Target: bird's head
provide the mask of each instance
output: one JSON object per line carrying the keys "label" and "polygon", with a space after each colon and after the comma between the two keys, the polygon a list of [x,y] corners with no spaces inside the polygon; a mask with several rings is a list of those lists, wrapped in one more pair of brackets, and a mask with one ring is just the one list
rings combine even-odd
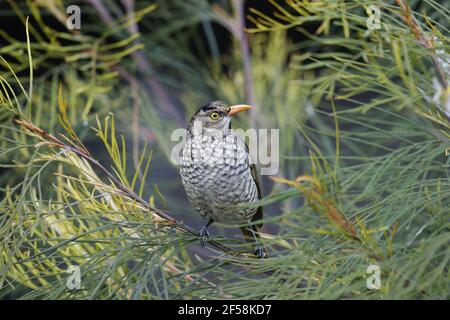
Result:
{"label": "bird's head", "polygon": [[252,108],[251,106],[242,104],[230,106],[221,101],[213,101],[199,108],[196,113],[192,117],[188,126],[188,131],[192,134],[197,133],[209,135],[213,135],[231,128],[231,117],[240,112],[248,110]]}

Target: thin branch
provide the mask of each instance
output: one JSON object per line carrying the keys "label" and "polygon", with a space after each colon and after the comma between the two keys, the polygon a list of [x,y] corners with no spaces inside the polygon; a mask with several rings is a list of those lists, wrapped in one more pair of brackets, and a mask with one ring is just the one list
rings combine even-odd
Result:
{"label": "thin branch", "polygon": [[[153,207],[146,201],[140,197],[133,191],[129,189],[124,185],[97,160],[92,157],[81,148],[77,146],[70,146],[47,132],[41,128],[26,120],[21,120],[17,119],[14,121],[32,133],[37,135],[50,145],[61,149],[70,151],[86,160],[108,177],[113,184],[120,190],[121,194],[143,206],[145,208],[149,210],[159,218],[168,224],[168,226],[189,234],[198,237],[198,232],[194,229],[179,222],[174,218],[173,218],[169,212]],[[249,251],[240,251],[233,249],[214,240],[210,239],[207,243],[219,250],[231,255],[246,254],[251,252]]]}
{"label": "thin branch", "polygon": [[[214,12],[220,17],[223,24],[230,32],[238,42],[241,55],[244,78],[245,102],[253,106],[257,106],[255,97],[252,72],[252,68],[251,55],[248,35],[245,31],[245,0],[232,0],[234,16],[230,16],[227,12],[224,11],[222,7],[215,5],[213,7]],[[256,127],[256,113],[250,113],[250,121],[252,127]]]}
{"label": "thin branch", "polygon": [[448,85],[446,77],[442,67],[436,55],[436,50],[432,42],[424,33],[419,24],[412,14],[409,6],[405,0],[396,0],[396,1],[402,10],[404,20],[407,24],[409,28],[420,45],[421,44],[424,48],[431,50],[431,58],[433,62],[435,68],[438,75],[438,78],[444,88],[448,88]]}
{"label": "thin branch", "polygon": [[[233,4],[235,12],[235,18],[236,28],[234,29],[237,33],[235,35],[239,41],[240,49],[243,62],[244,81],[245,91],[245,101],[251,105],[256,106],[256,102],[254,92],[252,69],[251,56],[248,35],[245,31],[245,0],[233,0]],[[251,126],[254,128],[256,127],[256,113],[252,112],[250,115]]]}

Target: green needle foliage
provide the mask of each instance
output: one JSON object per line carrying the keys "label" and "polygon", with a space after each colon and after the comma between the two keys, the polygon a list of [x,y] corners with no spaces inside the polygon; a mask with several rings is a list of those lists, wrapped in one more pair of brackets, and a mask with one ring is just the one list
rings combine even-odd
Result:
{"label": "green needle foliage", "polygon": [[[450,6],[436,1],[325,1],[269,0],[270,13],[250,8],[246,30],[236,14],[240,1],[173,1],[141,2],[132,8],[122,8],[113,1],[87,1],[83,8],[82,32],[65,30],[65,1],[28,1],[18,4],[11,0],[0,16],[22,20],[24,37],[16,40],[5,27],[0,30],[0,82],[0,296],[4,298],[43,299],[449,299],[450,219],[450,86]],[[196,107],[211,99],[255,103],[258,111],[247,123],[235,121],[233,125],[280,129],[280,174],[264,181],[265,228],[261,235],[270,256],[260,261],[249,254],[249,246],[234,238],[215,235],[203,249],[189,218],[195,214],[181,199],[178,176],[153,177],[154,171],[176,171],[170,160],[172,129],[182,126]],[[371,4],[381,9],[380,28],[369,30],[366,24]],[[380,289],[367,288],[368,267],[374,265],[380,269]],[[223,51],[215,32],[220,26],[231,36],[230,49]],[[70,278],[78,267],[80,272],[80,288],[71,289]],[[61,28],[46,23],[50,18],[60,22]],[[98,3],[108,10],[99,15]],[[249,36],[248,52],[244,41]],[[205,42],[197,34],[203,31]]]}

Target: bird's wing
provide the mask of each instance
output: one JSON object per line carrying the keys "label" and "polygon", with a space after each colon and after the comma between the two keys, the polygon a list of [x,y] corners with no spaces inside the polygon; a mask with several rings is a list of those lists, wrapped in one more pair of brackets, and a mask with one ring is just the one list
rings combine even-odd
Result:
{"label": "bird's wing", "polygon": [[[262,200],[262,194],[261,185],[257,169],[255,164],[250,164],[251,173],[256,185],[258,194],[258,200]],[[263,207],[259,206],[257,210],[257,211],[252,218],[252,222],[255,221],[264,219],[263,218]],[[261,223],[257,224],[256,227],[261,228],[263,225],[262,221]],[[248,153],[249,153],[249,149],[247,144],[245,141],[245,146]]]}
{"label": "bird's wing", "polygon": [[[252,176],[256,184],[258,193],[258,200],[262,200],[262,195],[260,181],[255,163],[250,165]],[[259,206],[256,213],[254,215],[252,219],[252,221],[261,220],[263,219],[263,207]],[[261,223],[257,224],[256,226],[260,229],[263,225],[262,221]]]}

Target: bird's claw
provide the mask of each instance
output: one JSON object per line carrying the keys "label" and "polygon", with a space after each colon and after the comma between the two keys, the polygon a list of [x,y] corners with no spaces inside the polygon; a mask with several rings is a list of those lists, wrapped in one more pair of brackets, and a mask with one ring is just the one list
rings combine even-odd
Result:
{"label": "bird's claw", "polygon": [[253,252],[254,252],[255,256],[260,259],[264,258],[268,255],[267,254],[263,246],[259,246],[255,248]]}
{"label": "bird's claw", "polygon": [[210,238],[210,234],[208,230],[204,227],[202,227],[199,233],[199,235],[201,238],[201,242],[202,246],[205,246],[206,240],[206,238]]}

